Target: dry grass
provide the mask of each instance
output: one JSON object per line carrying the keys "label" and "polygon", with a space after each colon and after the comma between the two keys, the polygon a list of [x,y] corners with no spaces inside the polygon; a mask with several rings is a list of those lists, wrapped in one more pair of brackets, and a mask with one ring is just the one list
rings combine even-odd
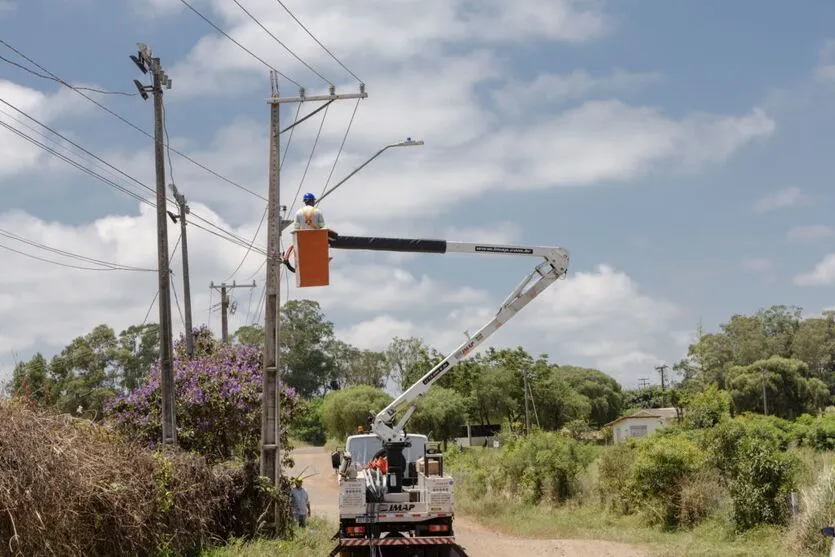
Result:
{"label": "dry grass", "polygon": [[19,402],[0,402],[0,521],[0,555],[53,555],[68,556],[181,554],[199,549],[230,536],[246,536],[258,512],[257,470],[247,467],[222,466],[210,468],[201,457],[171,451],[155,452],[125,440],[107,428],[66,415],[57,415],[30,408]]}

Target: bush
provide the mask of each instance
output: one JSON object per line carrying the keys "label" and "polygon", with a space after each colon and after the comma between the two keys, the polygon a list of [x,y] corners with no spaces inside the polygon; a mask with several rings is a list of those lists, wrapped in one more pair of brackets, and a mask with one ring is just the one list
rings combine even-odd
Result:
{"label": "bush", "polygon": [[790,514],[788,502],[790,493],[794,485],[794,476],[798,463],[794,455],[782,452],[759,442],[755,439],[749,438],[742,441],[738,457],[737,471],[731,483],[731,493],[734,505],[733,518],[737,532],[750,529],[761,524],[787,524]]}
{"label": "bush", "polygon": [[645,438],[635,445],[634,460],[631,467],[630,492],[635,495],[644,510],[658,509],[656,517],[651,515],[653,521],[659,520],[667,527],[678,526],[682,497],[682,491],[686,480],[702,468],[706,460],[704,453],[693,443],[681,437],[670,437],[654,436]]}
{"label": "bush", "polygon": [[[268,497],[257,481],[257,466],[222,466],[211,468],[202,457],[181,452],[150,450],[124,438],[112,429],[66,415],[57,415],[10,402],[0,402],[0,447],[0,538],[0,546],[14,555],[55,555],[70,556],[186,554],[232,536],[250,536]],[[290,509],[285,496],[282,507],[285,516]]]}
{"label": "bush", "polygon": [[633,497],[631,491],[631,467],[634,460],[633,446],[625,443],[606,448],[600,457],[599,466],[599,489],[601,500],[605,503],[609,503],[617,511],[628,515],[633,509]]}
{"label": "bush", "polygon": [[[262,381],[262,350],[252,345],[224,345],[207,337],[212,336],[199,330],[195,342],[195,360],[188,360],[183,354],[174,360],[178,441],[179,447],[202,454],[211,462],[219,462],[234,456],[247,460],[260,455]],[[158,446],[162,439],[160,370],[158,365],[154,365],[145,384],[130,394],[110,400],[106,408],[109,423],[113,424],[123,433],[152,447]],[[299,413],[299,399],[290,387],[282,390],[282,422],[291,424]],[[176,347],[176,353],[182,354],[184,342],[181,338]],[[282,446],[289,448],[285,433]]]}
{"label": "bush", "polygon": [[327,439],[323,419],[323,398],[319,397],[300,402],[300,407],[297,418],[292,423],[290,429],[290,434],[294,438],[316,446],[321,446],[325,445]]}
{"label": "bush", "polygon": [[729,416],[731,401],[730,395],[725,391],[720,390],[712,384],[708,389],[696,395],[686,404],[684,418],[684,423],[686,427],[699,429],[712,427],[721,421],[724,417]]}
{"label": "bush", "polygon": [[594,453],[591,447],[581,444],[570,438],[551,432],[536,431],[526,437],[520,437],[506,444],[502,449],[499,461],[499,469],[496,479],[507,491],[511,495],[520,497],[526,502],[536,504],[545,501],[555,503],[562,503],[577,492],[577,475],[594,459]]}

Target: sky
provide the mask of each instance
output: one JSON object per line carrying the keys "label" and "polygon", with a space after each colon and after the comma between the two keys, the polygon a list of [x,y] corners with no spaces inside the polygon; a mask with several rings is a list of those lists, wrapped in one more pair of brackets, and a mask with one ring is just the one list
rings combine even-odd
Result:
{"label": "sky", "polygon": [[[221,329],[212,282],[257,283],[234,291],[230,329],[263,319],[264,254],[209,233],[223,229],[263,250],[267,231],[261,226],[268,181],[270,67],[278,70],[281,97],[323,94],[331,83],[338,93],[356,93],[364,83],[367,99],[338,101],[282,136],[281,202],[295,213],[304,192],[320,194],[384,147],[408,137],[425,141],[425,146],[389,149],[321,203],[329,226],[342,233],[565,247],[571,254],[569,272],[486,342],[486,346],[518,346],[558,363],[596,367],[631,388],[643,377],[657,384],[656,365],[681,360],[700,327],[714,331],[734,313],[751,313],[774,304],[798,305],[811,317],[831,306],[835,271],[835,193],[828,183],[835,165],[835,37],[835,3],[809,0],[803,10],[775,0],[704,1],[618,0],[368,0],[350,3],[311,0],[189,0],[131,0],[1,0],[0,122],[38,141],[73,164],[0,126],[0,265],[0,377],[38,350],[50,356],[100,323],[116,328],[158,319],[156,217],[151,202],[155,179],[152,102],[131,93],[148,80],[129,59],[141,41],[159,58],[173,86],[163,94],[170,147],[165,178],[187,197],[192,213],[188,237],[194,323]],[[488,320],[538,260],[471,254],[424,255],[333,251],[330,286],[296,289],[293,276],[283,277],[282,299],[316,299],[342,339],[362,348],[383,349],[393,336],[416,336],[447,353]],[[181,257],[173,257],[175,334],[183,330]],[[319,106],[308,102],[281,106],[282,128]],[[169,224],[169,246],[177,244],[179,228]],[[101,261],[122,266],[103,271]]]}

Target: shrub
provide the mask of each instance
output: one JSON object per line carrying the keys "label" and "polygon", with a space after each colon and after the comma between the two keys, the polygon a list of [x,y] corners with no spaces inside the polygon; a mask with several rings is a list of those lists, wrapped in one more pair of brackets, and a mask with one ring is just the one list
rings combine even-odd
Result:
{"label": "shrub", "polygon": [[788,497],[794,485],[794,476],[798,463],[796,457],[790,453],[785,453],[761,443],[756,438],[747,438],[742,441],[737,459],[736,473],[731,483],[731,493],[733,500],[733,518],[737,532],[750,529],[761,524],[787,524],[789,517]]}
{"label": "shrub", "polygon": [[723,500],[727,500],[728,492],[717,479],[718,472],[712,468],[704,468],[692,475],[683,478],[680,488],[680,499],[678,507],[677,523],[683,526],[694,527],[709,516],[720,507]]}
{"label": "shrub", "polygon": [[521,497],[524,501],[535,504],[545,501],[556,503],[562,503],[577,492],[577,475],[594,459],[594,453],[591,447],[581,444],[570,438],[551,432],[536,431],[526,437],[520,437],[508,443],[503,447],[499,461],[499,472],[496,479],[511,495]]}
{"label": "shrub", "polygon": [[625,443],[606,448],[599,459],[599,487],[601,500],[610,504],[617,512],[628,513],[633,509],[633,499],[631,491],[631,467],[634,460],[633,447],[629,444]]}
{"label": "shrub", "polygon": [[316,446],[323,446],[326,442],[326,433],[323,421],[323,398],[319,397],[304,401],[301,400],[297,418],[291,423],[290,434],[295,438]]}
{"label": "shrub", "polygon": [[731,403],[731,396],[725,391],[720,390],[712,384],[708,389],[696,395],[687,403],[684,418],[684,423],[686,427],[699,429],[712,427],[721,421],[724,417],[729,415]]}
{"label": "shrub", "polygon": [[653,521],[660,520],[666,527],[674,527],[678,524],[682,490],[687,479],[702,468],[706,460],[704,453],[693,443],[681,437],[652,436],[642,439],[635,447],[635,458],[631,468],[630,489],[641,503],[645,510],[651,510],[653,504],[659,509],[658,516],[652,516]]}
{"label": "shrub", "polygon": [[[210,468],[203,457],[177,451],[153,451],[124,438],[112,429],[66,415],[57,415],[11,402],[0,402],[0,447],[0,509],[0,546],[13,555],[64,555],[69,556],[185,554],[229,537],[250,536],[268,496],[257,481],[257,466],[226,466]],[[284,516],[290,511],[285,496],[281,509]]]}
{"label": "shrub", "polygon": [[[194,360],[189,360],[183,355],[174,359],[178,440],[179,447],[202,454],[211,462],[220,462],[234,455],[246,459],[255,458],[260,452],[262,381],[262,350],[252,345],[224,345],[216,341],[212,344],[205,333],[198,331]],[[113,398],[106,407],[108,420],[122,432],[154,448],[162,439],[160,412],[161,407],[160,368],[154,365],[145,384],[130,394]],[[299,412],[299,399],[291,388],[282,389],[282,422],[292,424]],[[182,354],[183,338],[176,345],[176,353]],[[282,447],[289,448],[285,433]]]}

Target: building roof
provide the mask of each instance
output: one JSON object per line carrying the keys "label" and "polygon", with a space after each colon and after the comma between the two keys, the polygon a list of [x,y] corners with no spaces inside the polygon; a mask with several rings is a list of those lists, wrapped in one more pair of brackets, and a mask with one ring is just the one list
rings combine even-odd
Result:
{"label": "building roof", "polygon": [[673,407],[668,407],[664,408],[660,408],[642,409],[630,415],[621,417],[605,425],[608,426],[628,419],[637,418],[658,418],[664,420],[678,418],[677,409]]}

